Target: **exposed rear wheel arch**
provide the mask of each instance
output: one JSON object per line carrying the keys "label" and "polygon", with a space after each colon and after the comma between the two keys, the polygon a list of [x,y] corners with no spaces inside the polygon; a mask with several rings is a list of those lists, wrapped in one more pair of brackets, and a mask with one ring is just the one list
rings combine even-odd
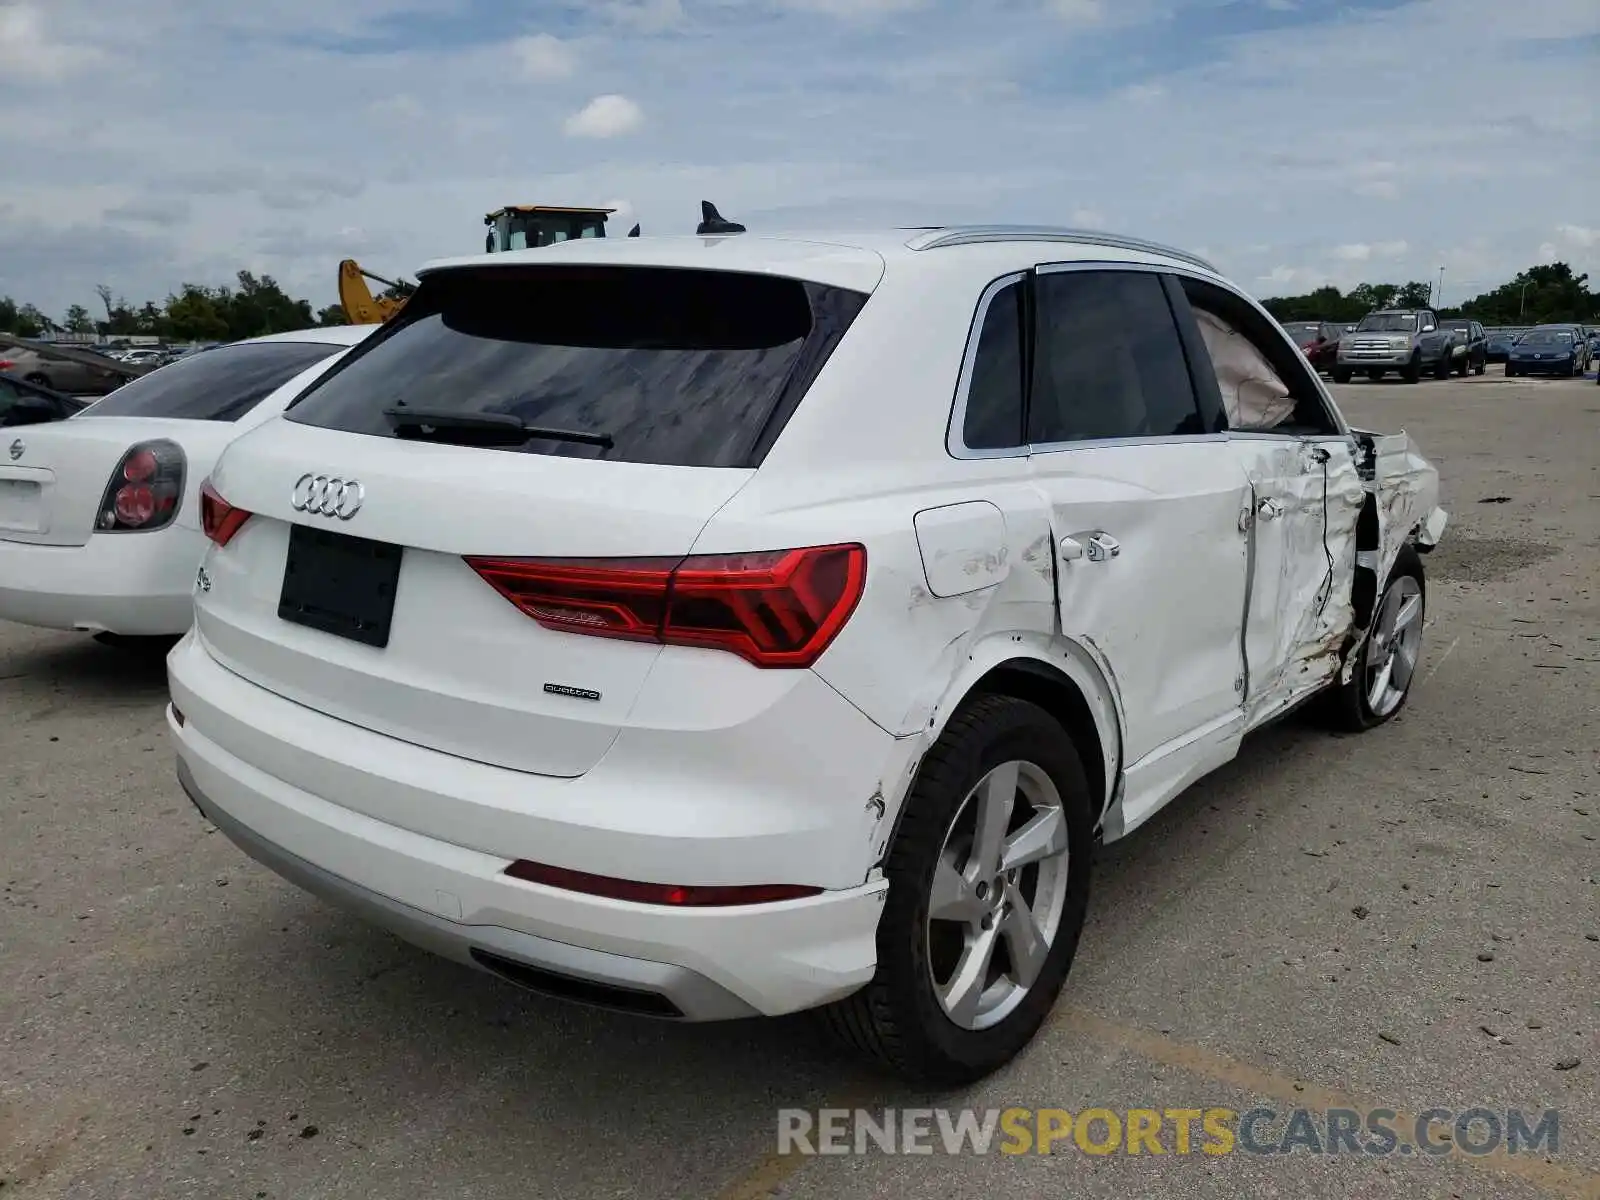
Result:
{"label": "exposed rear wheel arch", "polygon": [[1064,673],[1045,663],[1032,659],[1015,659],[1001,664],[988,672],[970,689],[969,698],[984,694],[1010,696],[1031,702],[1049,713],[1066,731],[1077,749],[1092,795],[1103,805],[1108,794],[1104,749],[1091,706],[1077,684]]}

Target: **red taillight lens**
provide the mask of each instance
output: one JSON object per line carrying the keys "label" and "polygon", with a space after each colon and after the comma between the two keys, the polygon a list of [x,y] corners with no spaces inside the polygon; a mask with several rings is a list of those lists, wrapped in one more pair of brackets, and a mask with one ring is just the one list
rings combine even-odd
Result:
{"label": "red taillight lens", "polygon": [[175,517],[181,505],[185,484],[186,460],[183,450],[175,442],[160,440],[134,445],[121,458],[104,492],[95,527],[98,532],[149,532],[167,527]]}
{"label": "red taillight lens", "polygon": [[864,588],[867,552],[859,543],[767,552],[646,559],[583,560],[467,558],[468,564],[512,603],[545,627],[575,633],[726,650],[764,668],[807,667],[817,660],[851,616]]}
{"label": "red taillight lens", "polygon": [[0,359],[0,371],[8,371],[15,367],[15,360],[4,359]]}
{"label": "red taillight lens", "polygon": [[208,478],[200,487],[200,498],[202,529],[207,537],[219,547],[225,546],[246,522],[252,514],[246,510],[232,506],[216,491]]}
{"label": "red taillight lens", "polygon": [[159,470],[159,463],[153,452],[147,448],[140,448],[130,453],[122,465],[122,477],[131,483],[143,483],[153,478]]}
{"label": "red taillight lens", "polygon": [[680,907],[718,907],[775,903],[819,895],[824,890],[814,886],[783,884],[708,886],[656,884],[623,880],[519,860],[506,867],[504,874],[522,880],[556,888],[636,903]]}

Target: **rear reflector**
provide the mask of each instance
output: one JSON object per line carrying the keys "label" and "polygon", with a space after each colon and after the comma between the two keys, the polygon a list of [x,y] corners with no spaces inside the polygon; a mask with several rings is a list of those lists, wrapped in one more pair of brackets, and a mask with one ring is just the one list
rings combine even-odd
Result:
{"label": "rear reflector", "polygon": [[677,907],[719,907],[775,903],[820,895],[824,889],[810,886],[782,884],[716,886],[665,885],[622,880],[519,860],[505,869],[504,874],[514,878],[559,889],[637,903]]}
{"label": "rear reflector", "polygon": [[775,551],[665,558],[591,560],[469,557],[467,563],[519,609],[547,628],[573,633],[725,650],[763,668],[804,668],[817,660],[848,620],[860,598],[866,575],[866,550],[857,543]]}
{"label": "rear reflector", "polygon": [[225,546],[246,522],[252,514],[246,510],[232,506],[216,491],[208,478],[201,485],[200,496],[202,529],[207,537],[219,547]]}

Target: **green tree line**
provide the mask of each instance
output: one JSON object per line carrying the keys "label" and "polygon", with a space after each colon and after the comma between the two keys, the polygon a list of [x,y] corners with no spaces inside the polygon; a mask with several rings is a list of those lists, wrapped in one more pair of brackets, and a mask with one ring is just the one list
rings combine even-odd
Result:
{"label": "green tree line", "polygon": [[[1586,274],[1576,276],[1568,263],[1559,262],[1527,268],[1510,281],[1458,305],[1441,307],[1439,315],[1474,318],[1489,327],[1571,322],[1600,324],[1600,294],[1589,291]],[[1267,298],[1262,303],[1276,318],[1286,321],[1321,320],[1350,323],[1377,309],[1429,307],[1432,296],[1432,285],[1420,280],[1402,284],[1361,282],[1348,292],[1326,285],[1303,295]]]}
{"label": "green tree line", "polygon": [[314,312],[309,301],[290,297],[271,276],[239,271],[234,286],[215,287],[186,283],[160,303],[150,299],[136,306],[104,284],[96,288],[103,317],[81,304],[73,304],[58,321],[30,303],[19,303],[9,296],[0,296],[0,331],[31,338],[47,333],[98,334],[111,337],[136,335],[153,336],[174,342],[227,341],[318,326],[348,324],[343,309],[336,304]]}

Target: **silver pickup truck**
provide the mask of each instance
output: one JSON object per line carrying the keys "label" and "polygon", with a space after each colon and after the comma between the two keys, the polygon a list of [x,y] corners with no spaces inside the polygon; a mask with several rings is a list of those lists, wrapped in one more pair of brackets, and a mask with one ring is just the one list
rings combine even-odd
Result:
{"label": "silver pickup truck", "polygon": [[1423,309],[1373,311],[1362,319],[1354,331],[1341,337],[1332,374],[1334,382],[1346,384],[1357,371],[1374,380],[1381,379],[1386,372],[1397,371],[1407,383],[1416,383],[1425,370],[1440,378],[1447,377],[1457,355],[1466,353],[1466,341],[1458,332],[1441,323],[1433,311]]}

